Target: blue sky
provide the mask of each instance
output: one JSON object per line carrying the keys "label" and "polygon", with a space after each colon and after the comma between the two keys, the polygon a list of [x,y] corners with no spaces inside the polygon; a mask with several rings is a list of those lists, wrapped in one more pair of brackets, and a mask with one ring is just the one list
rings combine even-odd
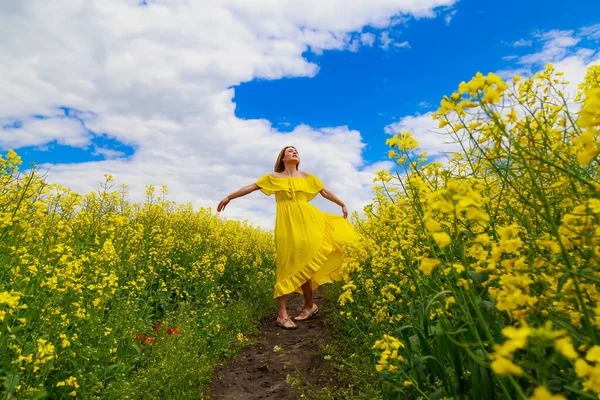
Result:
{"label": "blue sky", "polygon": [[600,1],[581,0],[571,3],[555,0],[517,1],[513,0],[493,1],[462,0],[453,8],[456,12],[448,25],[443,14],[434,19],[410,20],[391,30],[390,36],[399,42],[408,41],[411,48],[393,48],[385,50],[378,47],[364,48],[357,52],[341,51],[329,51],[319,56],[309,53],[305,56],[319,64],[320,70],[316,77],[284,79],[274,81],[256,80],[236,86],[236,115],[242,118],[267,118],[280,130],[290,129],[299,124],[321,127],[345,125],[361,132],[367,142],[365,160],[374,161],[387,157],[384,128],[406,115],[422,114],[436,109],[442,96],[456,90],[459,82],[470,79],[477,71],[484,73],[519,67],[514,60],[504,60],[504,56],[518,56],[540,51],[540,44],[532,41],[531,46],[513,46],[518,40],[529,41],[534,33],[555,30],[572,30],[600,23]]}
{"label": "blue sky", "polygon": [[[396,130],[412,130],[421,147],[435,157],[448,150],[437,135],[430,115],[442,98],[478,72],[496,72],[504,76],[533,74],[551,61],[573,81],[582,80],[587,66],[600,61],[600,0],[583,0],[567,3],[557,1],[393,0],[307,0],[302,2],[265,0],[216,2],[177,0],[94,0],[62,0],[60,8],[45,0],[0,3],[0,28],[12,34],[0,37],[0,152],[13,147],[26,164],[37,163],[51,180],[83,193],[95,190],[106,172],[131,187],[131,199],[142,199],[146,184],[167,185],[172,200],[213,207],[226,195],[272,170],[274,159],[283,145],[293,144],[300,150],[303,167],[314,173],[352,209],[360,210],[371,201],[374,172],[394,167],[387,159],[386,136]],[[274,221],[273,200],[253,195],[228,207],[228,217],[269,225]],[[320,204],[325,211],[338,212],[336,205]]]}

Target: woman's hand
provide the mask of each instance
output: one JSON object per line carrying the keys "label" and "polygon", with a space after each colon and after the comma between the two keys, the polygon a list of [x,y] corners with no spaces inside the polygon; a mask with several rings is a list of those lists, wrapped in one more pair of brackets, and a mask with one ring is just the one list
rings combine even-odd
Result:
{"label": "woman's hand", "polygon": [[348,212],[346,206],[344,206],[346,205],[342,206],[342,210],[344,218],[346,218],[346,220],[348,216]]}
{"label": "woman's hand", "polygon": [[217,212],[220,212],[224,210],[226,206],[230,201],[229,197],[225,197],[219,204],[217,208]]}

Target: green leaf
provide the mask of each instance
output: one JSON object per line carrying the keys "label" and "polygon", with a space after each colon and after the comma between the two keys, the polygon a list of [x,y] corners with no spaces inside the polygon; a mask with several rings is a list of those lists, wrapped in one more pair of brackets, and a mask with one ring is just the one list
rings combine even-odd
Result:
{"label": "green leaf", "polygon": [[480,366],[479,366],[475,368],[479,368],[481,374],[482,380],[481,387],[482,385],[482,390],[484,391],[484,395],[483,398],[489,399],[493,399],[494,397],[494,389],[491,377],[490,376],[490,370]]}
{"label": "green leaf", "polygon": [[445,338],[444,332],[439,324],[433,327],[433,332],[435,336],[435,355],[437,359],[440,364],[444,365],[445,356],[448,350],[447,340]]}
{"label": "green leaf", "polygon": [[463,368],[458,346],[448,339],[446,332],[444,330],[444,340],[447,344],[448,354],[450,360],[454,368],[455,373],[458,380],[457,389],[458,394],[466,394],[466,387],[465,380],[463,376]]}
{"label": "green leaf", "polygon": [[21,374],[17,373],[15,374],[11,374],[6,376],[4,385],[6,389],[6,392],[11,394],[15,393],[16,389],[16,388],[19,384],[20,379],[20,375]]}
{"label": "green leaf", "polygon": [[549,389],[553,392],[558,392],[562,391],[562,383],[560,379],[551,379],[547,381],[548,389]]}
{"label": "green leaf", "polygon": [[557,288],[557,292],[560,293],[562,288],[567,281],[570,277],[571,276],[570,272],[565,272],[559,279]]}
{"label": "green leaf", "polygon": [[474,399],[479,399],[483,398],[483,389],[481,383],[482,383],[481,374],[481,370],[478,364],[471,360],[469,361],[470,367],[471,372],[472,370],[471,377],[472,390],[471,394]]}
{"label": "green leaf", "polygon": [[140,347],[138,343],[133,341],[132,346],[136,351],[139,354],[137,355],[141,355],[142,352]]}
{"label": "green leaf", "polygon": [[424,333],[428,334],[428,326],[429,318],[425,311],[425,308],[422,303],[419,303],[417,308],[416,309],[420,322],[420,327]]}
{"label": "green leaf", "polygon": [[425,355],[429,355],[433,354],[433,349],[432,349],[430,344],[423,334],[419,329],[415,329],[415,333],[416,333],[419,340],[419,342],[421,346],[421,353]]}
{"label": "green leaf", "polygon": [[422,358],[422,361],[426,361],[430,371],[437,374],[438,378],[441,380],[444,385],[445,389],[449,392],[454,392],[450,388],[449,379],[443,364],[439,362],[439,360],[433,356],[426,356]]}
{"label": "green leaf", "polygon": [[406,325],[394,331],[394,336],[402,335],[404,339],[405,349],[404,351],[408,358],[409,363],[412,367],[414,363],[414,350],[412,344],[411,338],[409,335],[408,328],[413,328],[409,325]]}
{"label": "green leaf", "polygon": [[411,325],[403,325],[402,327],[395,329],[392,333],[392,335],[397,337],[398,336],[404,331],[408,329],[412,329],[414,327]]}
{"label": "green leaf", "polygon": [[113,364],[109,366],[106,369],[106,373],[108,373],[118,367],[118,364]]}
{"label": "green leaf", "polygon": [[431,392],[432,393],[428,394],[428,398],[431,400],[439,400],[442,398],[443,394],[439,390],[435,390],[437,391]]}
{"label": "green leaf", "polygon": [[469,276],[472,280],[478,287],[481,286],[481,285],[484,280],[484,279],[481,273],[479,273],[470,270],[468,273]]}
{"label": "green leaf", "polygon": [[48,395],[48,392],[44,390],[38,392],[33,396],[35,397],[30,397],[31,400],[46,399]]}

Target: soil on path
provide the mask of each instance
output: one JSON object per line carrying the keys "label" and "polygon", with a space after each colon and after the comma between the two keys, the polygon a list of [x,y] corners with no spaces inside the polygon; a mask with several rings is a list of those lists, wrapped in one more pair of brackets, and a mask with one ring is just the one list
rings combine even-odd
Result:
{"label": "soil on path", "polygon": [[[308,381],[309,384],[318,388],[324,387],[330,379],[327,362],[319,352],[322,343],[328,339],[325,327],[324,300],[318,289],[314,294],[314,301],[320,308],[319,314],[306,321],[297,322],[298,330],[285,330],[275,325],[276,313],[272,314],[261,323],[261,331],[257,338],[257,343],[242,350],[238,357],[216,369],[212,383],[206,394],[212,399],[277,399],[281,400],[298,399],[301,395],[287,380],[288,375]],[[294,294],[288,298],[288,311],[292,317],[298,315],[303,302],[302,295]],[[283,350],[278,352],[273,351],[276,345]]]}

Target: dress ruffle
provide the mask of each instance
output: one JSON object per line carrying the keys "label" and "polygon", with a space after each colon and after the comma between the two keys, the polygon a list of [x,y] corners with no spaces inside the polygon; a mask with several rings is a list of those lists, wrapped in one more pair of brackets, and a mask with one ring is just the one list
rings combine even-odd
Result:
{"label": "dress ruffle", "polygon": [[303,192],[311,195],[307,199],[308,202],[317,195],[324,187],[324,185],[319,178],[314,175],[310,175],[306,177],[291,178],[283,177],[275,177],[270,174],[265,174],[255,182],[264,194],[269,196],[277,192],[286,193],[289,198],[293,197],[295,192]]}
{"label": "dress ruffle", "polygon": [[302,293],[301,286],[310,279],[312,279],[312,288],[313,290],[324,284],[343,280],[344,276],[341,270],[341,263],[337,268],[326,275],[314,279],[313,277],[326,262],[330,255],[334,252],[342,253],[342,248],[333,239],[334,225],[332,219],[326,216],[325,223],[323,240],[319,248],[316,253],[308,263],[300,270],[286,279],[276,283],[274,293],[274,298],[295,292]]}

